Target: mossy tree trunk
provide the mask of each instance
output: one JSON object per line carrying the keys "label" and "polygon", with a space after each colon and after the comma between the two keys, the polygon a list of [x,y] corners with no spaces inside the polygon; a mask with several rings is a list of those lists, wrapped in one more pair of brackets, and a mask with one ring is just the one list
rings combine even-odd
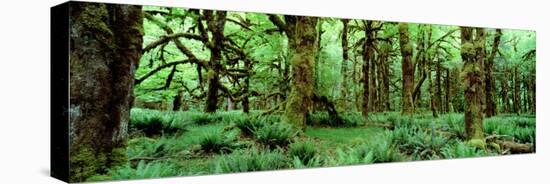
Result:
{"label": "mossy tree trunk", "polygon": [[212,40],[206,44],[210,49],[211,56],[208,63],[209,69],[207,76],[208,82],[208,87],[206,103],[205,112],[214,112],[217,110],[218,100],[218,93],[220,89],[220,81],[219,73],[222,69],[222,52],[224,37],[224,33],[223,35],[226,19],[226,11],[216,11],[204,10],[204,16],[208,24],[208,28],[212,34]]}
{"label": "mossy tree trunk", "polygon": [[310,17],[296,16],[295,30],[297,30],[294,37],[289,37],[289,45],[295,44],[295,48],[290,61],[291,67],[291,77],[290,87],[291,91],[288,97],[284,115],[284,121],[293,125],[297,128],[301,129],[305,128],[306,117],[312,105],[312,101],[314,93],[314,68],[315,58],[317,54],[317,32],[316,28],[317,22],[317,17]]}
{"label": "mossy tree trunk", "polygon": [[483,73],[482,64],[484,60],[483,48],[485,43],[485,33],[483,28],[475,28],[461,27],[461,56],[464,63],[463,71],[464,79],[465,112],[465,136],[468,140],[484,141],[483,128],[483,110],[482,105],[483,95],[482,90],[484,90],[483,85]]}
{"label": "mossy tree trunk", "polygon": [[413,94],[414,82],[414,64],[412,60],[413,45],[410,42],[409,36],[408,25],[407,23],[399,23],[399,37],[400,47],[402,58],[402,86],[401,105],[402,111],[400,112],[404,115],[412,115],[414,112]]}
{"label": "mossy tree trunk", "polygon": [[142,50],[143,20],[141,6],[88,3],[81,3],[73,2],[70,8],[70,105],[69,113],[70,175],[70,182],[80,182],[93,175],[105,173],[107,168],[126,162],[125,149],[126,144],[129,114],[133,97],[132,92],[134,81],[134,73],[139,64]]}
{"label": "mossy tree trunk", "polygon": [[501,29],[497,29],[495,33],[491,52],[487,60],[486,59],[485,70],[485,76],[486,106],[485,114],[488,118],[497,114],[495,99],[495,80],[493,74],[493,67],[494,59],[498,51],[500,40],[502,33]]}
{"label": "mossy tree trunk", "polygon": [[365,39],[363,47],[363,64],[362,69],[363,77],[362,82],[363,80],[363,96],[362,111],[362,115],[367,119],[368,115],[372,108],[372,101],[374,100],[372,95],[373,93],[372,89],[373,79],[371,71],[374,64],[375,55],[374,54],[375,50],[374,46],[375,40],[375,31],[379,29],[379,27],[375,29],[373,25],[374,25],[375,21],[363,21],[364,25]]}
{"label": "mossy tree trunk", "polygon": [[382,111],[386,111],[390,110],[390,62],[388,58],[390,54],[391,50],[391,41],[380,46],[382,48],[379,55],[379,60],[380,66],[378,78],[380,89],[380,104],[381,106],[379,110]]}

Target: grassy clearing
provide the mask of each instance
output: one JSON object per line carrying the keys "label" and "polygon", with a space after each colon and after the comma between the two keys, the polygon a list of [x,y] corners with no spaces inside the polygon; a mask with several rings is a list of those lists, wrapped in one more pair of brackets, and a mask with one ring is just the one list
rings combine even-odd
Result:
{"label": "grassy clearing", "polygon": [[[473,147],[463,141],[463,114],[446,114],[434,119],[428,114],[421,114],[410,117],[403,117],[397,112],[372,113],[368,120],[358,117],[359,113],[343,113],[344,125],[333,125],[326,114],[313,114],[308,120],[310,124],[303,133],[294,132],[289,126],[281,122],[279,114],[259,117],[255,114],[247,115],[237,111],[208,114],[197,112],[165,112],[133,108],[130,120],[131,137],[128,143],[127,154],[130,161],[126,165],[110,169],[108,173],[91,177],[88,181],[96,181],[112,179],[130,179],[198,175],[220,173],[269,170],[293,168],[302,168],[419,160],[473,157],[502,154],[501,148],[490,146],[484,149]],[[486,119],[484,123],[486,135],[496,135],[523,143],[535,143],[535,116],[502,115]],[[392,128],[383,128],[375,124],[384,124]]]}

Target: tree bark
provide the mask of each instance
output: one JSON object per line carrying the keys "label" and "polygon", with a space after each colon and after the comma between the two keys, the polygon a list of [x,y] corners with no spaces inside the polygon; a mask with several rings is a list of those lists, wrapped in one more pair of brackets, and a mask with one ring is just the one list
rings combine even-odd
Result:
{"label": "tree bark", "polygon": [[126,162],[125,149],[127,138],[128,121],[133,98],[134,73],[138,66],[142,51],[143,17],[140,6],[72,2],[70,9],[70,106],[69,112],[70,176],[70,182],[81,182],[91,175],[106,173],[106,169]]}
{"label": "tree bark", "polygon": [[[295,29],[301,31],[295,32],[295,36],[289,37],[289,45],[295,45],[291,60],[290,59],[292,70],[291,69],[292,77],[290,84],[291,91],[287,101],[284,117],[284,121],[293,125],[297,128],[303,130],[305,127],[307,113],[309,112],[312,105],[314,78],[315,68],[314,64],[317,53],[317,33],[316,29],[317,21],[317,17],[308,17],[298,16],[294,19],[296,20]],[[290,24],[287,20],[287,26]]]}
{"label": "tree bark", "polygon": [[363,55],[363,62],[364,60],[363,67],[363,102],[362,113],[365,118],[367,118],[371,107],[370,107],[372,99],[370,97],[370,90],[371,92],[370,81],[371,81],[370,74],[371,67],[370,65],[374,57],[374,50],[373,46],[374,42],[372,27],[372,21],[364,21],[365,27],[365,37]]}
{"label": "tree bark", "polygon": [[485,75],[486,109],[485,113],[486,117],[488,117],[495,116],[497,112],[496,107],[495,99],[494,99],[496,89],[495,88],[495,80],[492,71],[493,71],[493,67],[494,59],[498,51],[500,40],[502,34],[501,29],[497,29],[494,38],[491,52],[487,60],[486,59],[485,71]]}
{"label": "tree bark", "polygon": [[408,23],[399,23],[399,35],[400,47],[402,58],[402,84],[401,107],[402,109],[401,114],[406,115],[412,115],[414,112],[413,96],[414,78],[414,65],[412,59],[412,45],[409,39]]}
{"label": "tree bark", "polygon": [[226,19],[226,11],[215,11],[215,16],[211,10],[205,10],[205,16],[208,23],[208,29],[212,32],[212,37],[210,49],[211,56],[208,64],[210,69],[207,75],[208,81],[208,85],[207,98],[206,103],[205,112],[211,113],[217,110],[219,87],[220,89],[219,73],[222,68],[221,62],[222,58],[221,52],[223,47],[224,35],[223,35]]}
{"label": "tree bark", "polygon": [[183,93],[184,91],[180,89],[177,93],[173,100],[172,106],[172,110],[175,111],[179,111],[181,109],[182,103],[182,99]]}
{"label": "tree bark", "polygon": [[481,66],[484,55],[480,52],[483,52],[483,46],[485,42],[484,37],[484,30],[481,28],[475,28],[475,36],[474,33],[474,28],[461,27],[461,56],[464,63],[463,72],[465,76],[464,83],[465,107],[465,135],[468,140],[484,140],[483,129],[483,110],[482,106],[483,74]]}
{"label": "tree bark", "polygon": [[505,149],[509,149],[512,154],[525,153],[531,153],[535,152],[535,150],[532,144],[524,144],[518,143],[511,141],[495,140],[495,141],[501,148]]}

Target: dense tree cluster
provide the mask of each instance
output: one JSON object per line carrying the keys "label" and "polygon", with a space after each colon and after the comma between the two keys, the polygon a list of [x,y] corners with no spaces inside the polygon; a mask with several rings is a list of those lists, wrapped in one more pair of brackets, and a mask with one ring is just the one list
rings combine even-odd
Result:
{"label": "dense tree cluster", "polygon": [[144,10],[146,28],[144,56],[137,74],[137,100],[170,104],[174,100],[185,109],[203,109],[207,112],[224,109],[264,110],[285,112],[288,116],[297,110],[303,113],[323,109],[323,104],[315,105],[313,96],[324,97],[340,111],[360,111],[367,117],[369,112],[401,111],[403,115],[432,110],[434,116],[448,112],[466,112],[469,93],[471,68],[476,71],[475,87],[481,96],[476,98],[480,111],[486,116],[492,116],[498,113],[534,112],[535,102],[535,63],[534,32],[450,26],[353,20],[329,18],[310,18],[298,16],[285,16],[250,13],[148,7]]}

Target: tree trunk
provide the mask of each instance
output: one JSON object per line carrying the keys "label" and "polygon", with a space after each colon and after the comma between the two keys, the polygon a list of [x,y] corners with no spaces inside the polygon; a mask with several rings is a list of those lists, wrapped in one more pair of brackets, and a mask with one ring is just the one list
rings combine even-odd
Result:
{"label": "tree trunk", "polygon": [[223,35],[226,19],[226,11],[216,11],[215,15],[212,15],[212,11],[205,10],[205,16],[208,23],[208,28],[212,33],[212,38],[210,50],[211,55],[210,60],[208,64],[210,67],[207,75],[208,81],[208,87],[206,104],[205,111],[209,113],[217,111],[218,97],[218,93],[220,86],[219,77],[219,73],[222,68],[221,62],[222,58],[221,52],[222,52],[224,37],[224,33]]}
{"label": "tree trunk", "polygon": [[289,37],[289,45],[293,44],[296,46],[293,52],[291,61],[291,68],[292,78],[290,87],[291,91],[287,101],[284,117],[284,121],[293,125],[298,128],[303,130],[305,128],[306,116],[310,109],[312,104],[314,79],[315,58],[317,54],[317,33],[316,29],[317,19],[316,17],[310,17],[296,16],[296,30],[299,30],[295,36]]}
{"label": "tree trunk", "polygon": [[[377,63],[375,55],[373,54],[370,64],[370,75],[369,79],[371,80],[370,83],[370,91],[371,89],[370,96],[371,94],[370,99],[371,105],[370,103],[371,111],[378,112],[378,107],[379,109],[378,102],[378,92],[379,88],[377,82]],[[376,38],[376,36],[377,35],[373,34],[372,38]]]}
{"label": "tree trunk", "polygon": [[390,69],[388,58],[386,55],[384,62],[384,72],[382,76],[383,78],[383,86],[384,104],[385,102],[384,109],[385,111],[389,111],[391,110],[390,93]]}
{"label": "tree trunk", "polygon": [[484,30],[481,28],[476,28],[474,37],[474,28],[461,27],[461,56],[464,63],[463,72],[465,75],[464,84],[465,106],[465,135],[468,140],[481,140],[484,144],[483,125],[482,92],[483,88],[482,71],[481,65],[483,61],[483,46],[485,42],[484,37]]}
{"label": "tree trunk", "polygon": [[[243,112],[245,113],[249,113],[249,97],[247,96],[245,96],[241,103],[242,103],[243,108]],[[250,76],[246,76],[245,80],[244,78],[245,85],[243,93],[248,94],[250,86]],[[251,61],[247,59],[244,62],[245,68],[249,71],[251,71],[252,70]],[[277,95],[277,99],[280,99],[280,95]]]}
{"label": "tree trunk", "polygon": [[436,103],[437,100],[436,99],[434,89],[433,89],[435,84],[434,83],[432,77],[432,72],[431,70],[427,70],[429,71],[429,87],[430,103],[430,107],[432,112],[432,116],[435,118],[439,117],[438,116],[437,108]]}
{"label": "tree trunk", "polygon": [[235,104],[231,99],[230,97],[225,98],[227,99],[227,107],[226,111],[231,111],[235,109]]}
{"label": "tree trunk", "polygon": [[514,113],[519,114],[521,113],[521,107],[520,90],[520,86],[519,75],[517,67],[514,67],[513,72],[513,107]]}
{"label": "tree trunk", "polygon": [[492,71],[493,71],[493,67],[494,59],[497,53],[499,46],[502,33],[500,29],[497,29],[494,38],[491,52],[488,59],[486,60],[485,71],[485,75],[486,109],[485,114],[488,118],[489,117],[496,115],[496,104],[494,99],[495,89],[495,80]]}
{"label": "tree trunk", "polygon": [[435,102],[437,109],[439,113],[443,113],[444,112],[443,101],[442,97],[443,98],[441,86],[441,66],[440,62],[442,62],[438,59],[437,58],[436,65],[436,76],[435,80],[436,92],[435,96],[436,100]]}
{"label": "tree trunk", "polygon": [[412,96],[414,84],[414,65],[412,61],[412,45],[409,39],[408,23],[399,23],[399,35],[400,47],[402,58],[402,88],[401,103],[402,109],[401,114],[406,115],[412,115],[414,112],[413,96]]}
{"label": "tree trunk", "polygon": [[378,80],[380,81],[380,91],[381,107],[380,111],[386,111],[390,110],[390,93],[389,89],[390,85],[390,76],[388,59],[389,51],[391,46],[391,42],[390,44],[385,44],[379,56],[380,63],[379,76]]}
{"label": "tree trunk", "polygon": [[342,19],[343,27],[341,40],[342,48],[342,56],[343,58],[341,66],[342,83],[341,92],[341,103],[344,110],[348,109],[347,105],[348,89],[348,84],[347,67],[349,61],[349,57],[348,50],[349,50],[348,45],[348,24],[349,20],[347,19]]}
{"label": "tree trunk", "polygon": [[370,64],[373,58],[374,54],[373,44],[374,42],[371,28],[372,24],[372,21],[364,21],[365,27],[365,38],[363,54],[363,62],[364,60],[363,67],[363,102],[362,113],[365,118],[369,117],[368,116],[369,110],[369,105],[371,104],[370,93],[370,80],[371,82],[370,75]]}
{"label": "tree trunk", "polygon": [[127,160],[125,150],[129,117],[133,96],[134,73],[138,67],[141,54],[143,29],[142,25],[143,17],[140,6],[72,2],[70,9],[70,90],[69,129],[70,182],[80,182],[93,175],[107,173],[106,169],[123,163]]}
{"label": "tree trunk", "polygon": [[177,93],[173,100],[172,110],[175,111],[179,111],[181,108],[182,104],[182,100],[183,90],[179,89]]}
{"label": "tree trunk", "polygon": [[535,76],[536,72],[534,71],[532,72],[531,83],[530,81],[531,87],[530,92],[531,104],[530,109],[531,107],[531,113],[536,114],[536,74]]}
{"label": "tree trunk", "polygon": [[[504,111],[504,112],[509,113],[511,108],[510,109],[509,102],[509,92],[508,77],[506,76],[504,76],[501,81],[501,91],[500,95],[502,98],[502,104]],[[506,70],[505,69],[503,73],[507,74],[509,72]]]}
{"label": "tree trunk", "polygon": [[446,75],[445,80],[445,102],[444,108],[445,106],[445,112],[449,113],[450,112],[451,112],[450,108],[451,96],[450,79],[450,73],[449,69],[446,69],[445,71]]}

